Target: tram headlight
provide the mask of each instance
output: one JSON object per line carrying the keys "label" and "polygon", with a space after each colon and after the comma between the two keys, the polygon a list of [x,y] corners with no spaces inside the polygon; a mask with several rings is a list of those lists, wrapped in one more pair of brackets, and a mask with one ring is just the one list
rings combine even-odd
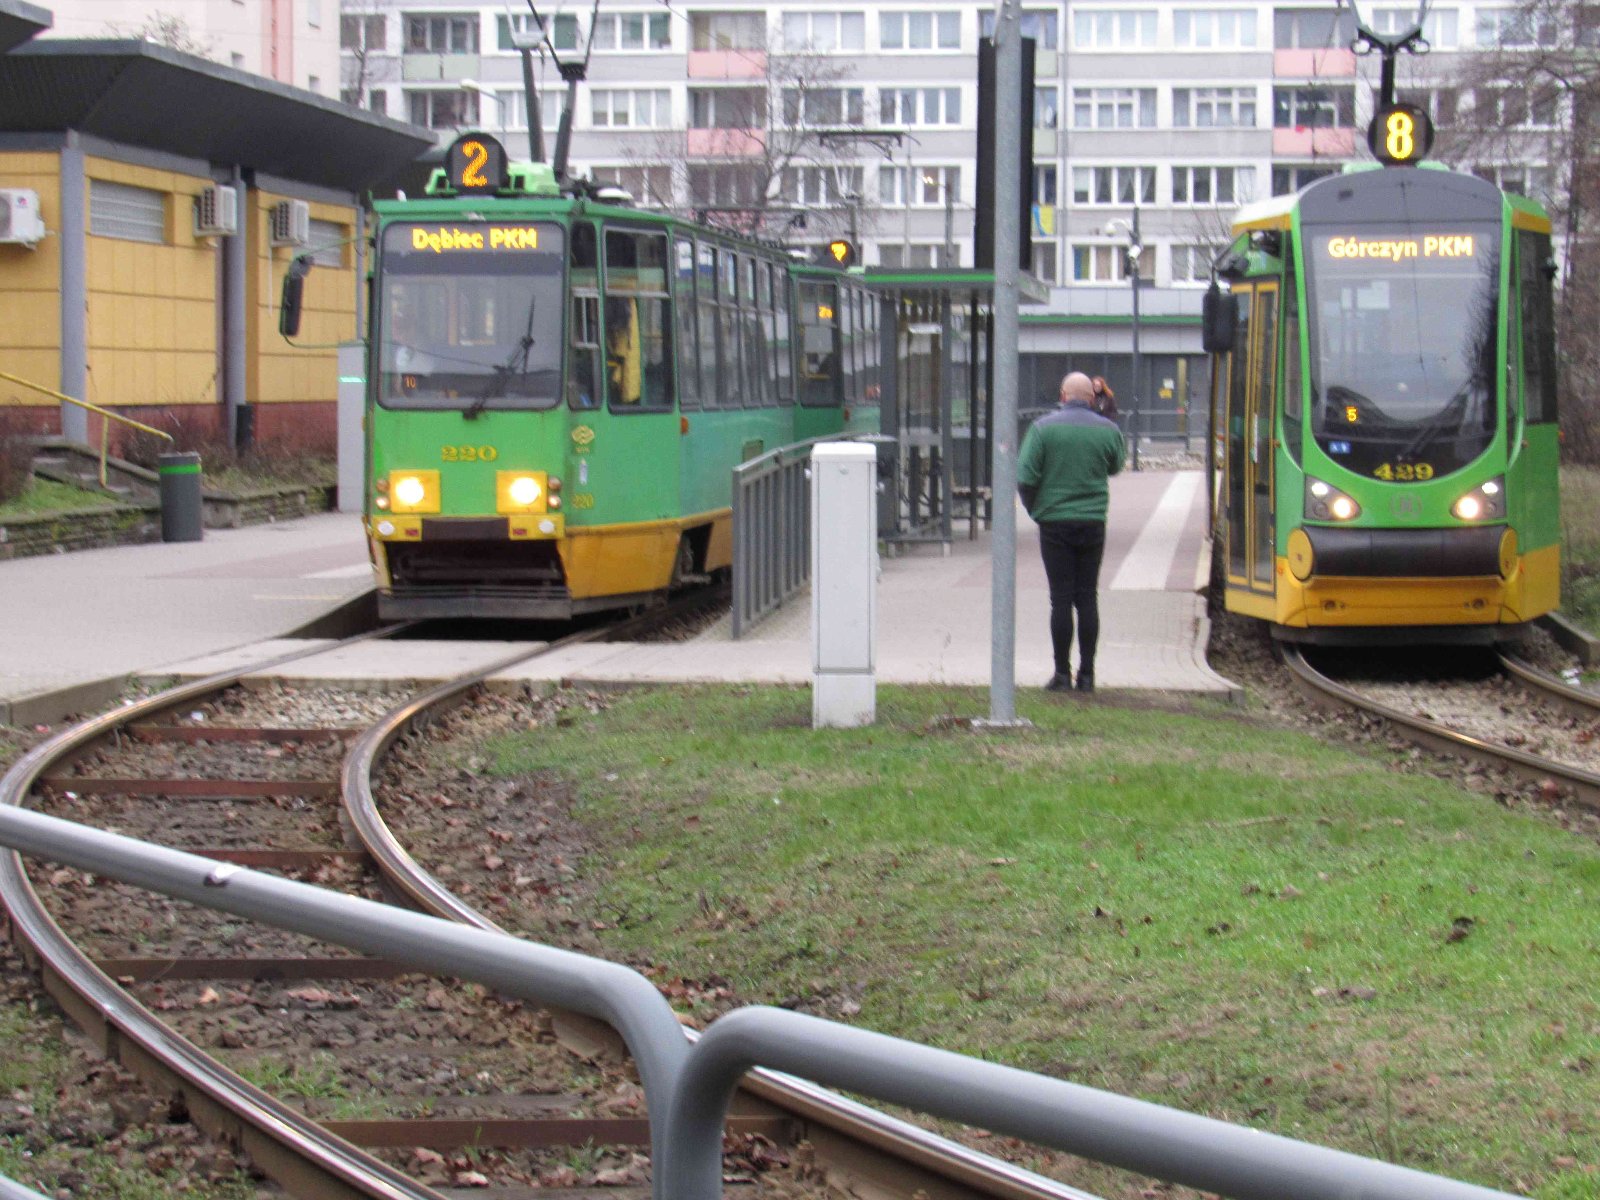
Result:
{"label": "tram headlight", "polygon": [[1313,520],[1348,521],[1360,515],[1361,507],[1354,499],[1326,482],[1308,476],[1306,481],[1304,508],[1306,517]]}
{"label": "tram headlight", "polygon": [[1452,506],[1452,514],[1462,521],[1477,521],[1499,519],[1505,516],[1505,494],[1503,476],[1486,481],[1457,499]]}
{"label": "tram headlight", "polygon": [[390,471],[388,481],[388,491],[391,511],[397,513],[436,513],[440,511],[440,497],[439,474],[437,470]]}
{"label": "tram headlight", "polygon": [[546,472],[525,471],[500,471],[496,473],[497,512],[513,514],[543,513],[546,509],[549,488]]}

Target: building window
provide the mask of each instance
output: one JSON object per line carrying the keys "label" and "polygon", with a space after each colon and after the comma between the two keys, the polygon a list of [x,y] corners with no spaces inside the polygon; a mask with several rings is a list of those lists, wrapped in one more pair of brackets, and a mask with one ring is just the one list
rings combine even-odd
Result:
{"label": "building window", "polygon": [[953,12],[896,12],[880,14],[880,48],[886,51],[897,50],[958,50],[960,46],[960,14]]}
{"label": "building window", "polygon": [[353,16],[340,16],[341,49],[383,52],[386,48],[386,19],[383,15]]}
{"label": "building window", "polygon": [[307,90],[313,93],[320,93],[320,77],[316,75],[308,75]]}
{"label": "building window", "polygon": [[309,222],[309,254],[312,262],[318,266],[341,268],[344,264],[344,256],[349,237],[349,229],[337,223],[313,218]]}
{"label": "building window", "polygon": [[960,179],[961,171],[960,166],[914,167],[912,194],[912,205],[924,207],[933,206],[943,207],[947,204],[953,204],[960,198]]}
{"label": "building window", "polygon": [[787,88],[783,94],[785,123],[791,127],[834,128],[841,126],[860,126],[864,124],[865,92],[859,88]]}
{"label": "building window", "polygon": [[1172,202],[1176,205],[1215,205],[1244,203],[1254,198],[1254,171],[1250,168],[1226,166],[1172,166]]}
{"label": "building window", "polygon": [[1153,128],[1156,124],[1156,88],[1073,88],[1073,127],[1079,129],[1108,129]]}
{"label": "building window", "polygon": [[1459,92],[1451,86],[1432,89],[1409,90],[1401,94],[1402,99],[1421,108],[1430,115],[1436,125],[1448,127],[1456,125],[1460,106]]}
{"label": "building window", "polygon": [[466,91],[442,91],[411,91],[407,93],[410,123],[434,129],[454,129],[477,122],[477,93]]}
{"label": "building window", "polygon": [[1504,86],[1474,89],[1471,122],[1482,129],[1551,128],[1558,124],[1559,98],[1554,92],[1542,91],[1535,94],[1525,87]]}
{"label": "building window", "polygon": [[765,175],[753,164],[736,163],[732,164],[691,164],[687,172],[691,206],[699,208],[753,208],[764,202]]}
{"label": "building window", "polygon": [[[500,104],[499,115],[505,129],[527,130],[528,126],[527,97],[523,88],[494,93]],[[542,90],[538,94],[542,129],[547,132],[556,132],[559,127],[560,115],[565,109],[568,97],[566,90]]]}
{"label": "building window", "polygon": [[1179,8],[1174,10],[1174,46],[1180,49],[1253,49],[1257,44],[1255,11],[1246,9],[1203,10],[1187,10]]}
{"label": "building window", "polygon": [[242,70],[245,69],[245,58],[244,54],[237,52],[232,52],[230,58],[230,63],[233,68]]}
{"label": "building window", "polygon": [[788,203],[798,206],[832,206],[851,202],[862,195],[864,185],[863,168],[856,166],[844,167],[803,166],[786,168],[783,174],[783,193]]}
{"label": "building window", "polygon": [[[1123,245],[1096,245],[1076,244],[1071,247],[1073,269],[1072,278],[1075,283],[1102,283],[1123,282],[1129,278],[1127,248]],[[1141,279],[1152,279],[1154,270],[1154,247],[1145,245],[1139,259]]]}
{"label": "building window", "polygon": [[1220,87],[1216,88],[1173,88],[1173,123],[1175,127],[1196,128],[1251,128],[1256,126],[1257,93],[1254,87]]}
{"label": "building window", "polygon": [[628,192],[641,207],[666,208],[673,202],[672,169],[668,165],[629,166],[595,166],[590,173],[594,183],[618,187]]}
{"label": "building window", "polygon": [[[1429,11],[1423,23],[1423,35],[1433,49],[1456,49],[1459,45],[1459,11],[1453,8],[1435,9]],[[1416,8],[1393,8],[1380,7],[1373,9],[1370,25],[1374,32],[1390,35],[1402,34],[1412,27],[1416,18]]]}
{"label": "building window", "polygon": [[1281,195],[1294,193],[1321,179],[1331,177],[1337,173],[1336,168],[1326,167],[1298,166],[1273,166],[1272,171],[1272,195]]}
{"label": "building window", "polygon": [[960,88],[899,88],[883,87],[880,92],[880,119],[883,124],[901,126],[942,125],[959,125],[961,120]]}
{"label": "building window", "polygon": [[408,53],[473,54],[479,51],[478,20],[476,15],[447,15],[407,14],[405,18],[406,39],[405,48]]}
{"label": "building window", "polygon": [[1053,130],[1058,129],[1060,125],[1059,112],[1059,90],[1054,86],[1036,86],[1034,92],[1034,102],[1033,125],[1034,129]]}
{"label": "building window", "polygon": [[690,90],[690,127],[697,129],[762,129],[766,123],[766,93],[762,90],[737,88],[729,89],[702,89]]}
{"label": "building window", "polygon": [[1053,165],[1034,166],[1032,202],[1037,205],[1053,206],[1059,203],[1058,167]]}
{"label": "building window", "polygon": [[690,14],[691,38],[691,49],[695,51],[766,50],[766,14],[759,12],[699,12]]}
{"label": "building window", "polygon": [[160,191],[91,178],[89,204],[89,232],[97,236],[159,244],[165,243],[166,194]]}
{"label": "building window", "polygon": [[306,0],[306,14],[308,27],[315,29],[320,29],[322,24],[322,9],[321,0]]}
{"label": "building window", "polygon": [[892,243],[886,242],[879,245],[880,266],[889,270],[905,270],[932,269],[938,267],[944,257],[945,248],[942,243],[914,243],[908,246],[903,243]]}
{"label": "building window", "polygon": [[1223,247],[1218,245],[1198,244],[1180,244],[1172,246],[1172,262],[1171,277],[1173,284],[1204,284],[1210,281],[1212,264]]}
{"label": "building window", "polygon": [[671,125],[670,91],[663,89],[636,90],[603,88],[590,91],[592,124],[597,128],[663,128]]}
{"label": "building window", "polygon": [[[1036,50],[1054,52],[1059,48],[1059,13],[1054,10],[1023,10],[1020,24],[1020,37],[1035,39]],[[989,39],[994,37],[995,15],[991,8],[980,10],[980,31],[982,37]]]}
{"label": "building window", "polygon": [[1320,8],[1279,9],[1274,12],[1274,47],[1280,49],[1311,49],[1342,48],[1348,46],[1355,36],[1354,21],[1348,10],[1329,6]]}
{"label": "building window", "polygon": [[1042,281],[1053,284],[1059,281],[1059,243],[1053,240],[1031,242],[1030,268],[1033,275]]}
{"label": "building window", "polygon": [[1079,9],[1074,12],[1074,47],[1084,50],[1110,50],[1153,49],[1156,45],[1156,9],[1125,10],[1103,9]]}
{"label": "building window", "polygon": [[1354,126],[1354,89],[1348,88],[1302,86],[1304,87],[1274,87],[1273,92],[1274,105],[1273,122],[1275,128],[1341,128]]}
{"label": "building window", "polygon": [[597,14],[593,22],[593,46],[594,50],[613,51],[670,50],[670,14],[662,13],[647,13]]}
{"label": "building window", "polygon": [[865,14],[861,12],[786,12],[783,16],[783,35],[785,47],[790,50],[809,50],[821,53],[865,50]]}
{"label": "building window", "polygon": [[1472,167],[1472,173],[1505,191],[1525,196],[1543,202],[1547,201],[1551,194],[1551,173],[1548,167],[1536,165],[1517,164],[1513,165],[1480,165]]}
{"label": "building window", "polygon": [[1122,205],[1155,203],[1155,166],[1092,166],[1072,168],[1073,202],[1079,204],[1118,204]]}
{"label": "building window", "polygon": [[[500,51],[513,51],[518,49],[513,38],[513,30],[520,36],[536,45],[543,40],[545,27],[536,22],[530,14],[510,14],[497,16],[497,46]],[[556,14],[548,24],[551,45],[558,51],[580,49],[580,32],[576,17],[570,14]]]}
{"label": "building window", "polygon": [[387,99],[387,92],[382,89],[373,89],[368,96],[368,110],[376,114],[387,115],[388,110]]}
{"label": "building window", "polygon": [[1542,12],[1536,16],[1519,8],[1478,8],[1476,12],[1475,39],[1479,47],[1524,48],[1542,47],[1549,48],[1557,45],[1558,35],[1554,16],[1548,12]]}

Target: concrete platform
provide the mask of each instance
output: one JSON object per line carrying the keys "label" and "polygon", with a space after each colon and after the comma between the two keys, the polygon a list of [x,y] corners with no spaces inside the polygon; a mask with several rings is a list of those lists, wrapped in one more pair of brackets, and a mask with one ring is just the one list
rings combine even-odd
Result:
{"label": "concrete platform", "polygon": [[[49,697],[75,684],[106,689],[132,673],[154,678],[203,676],[317,642],[282,635],[363,594],[370,585],[359,521],[352,515],[329,515],[247,530],[209,532],[202,543],[136,547],[1,563],[0,720],[48,720]],[[1101,597],[1102,627],[1096,674],[1101,687],[1232,695],[1238,690],[1204,665],[1208,628],[1202,594],[1209,551],[1204,539],[1204,480],[1200,472],[1143,471],[1114,478]],[[950,547],[920,546],[883,558],[878,587],[876,666],[879,683],[986,686],[990,683],[992,562],[989,534],[969,539],[962,530]],[[497,674],[496,679],[613,682],[811,682],[810,598],[803,594],[734,643],[727,619],[687,643],[584,644]],[[362,644],[308,657],[269,672],[275,678],[424,683],[490,664],[535,644],[408,641]],[[1038,550],[1038,529],[1019,509],[1016,570],[1015,678],[1018,688],[1039,687],[1051,674],[1047,587]]]}

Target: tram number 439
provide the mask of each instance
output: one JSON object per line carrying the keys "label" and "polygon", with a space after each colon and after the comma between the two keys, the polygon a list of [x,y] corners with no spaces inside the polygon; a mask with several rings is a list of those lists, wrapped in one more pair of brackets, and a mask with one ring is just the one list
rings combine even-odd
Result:
{"label": "tram number 439", "polygon": [[1383,463],[1374,470],[1374,476],[1387,481],[1409,482],[1430,480],[1434,475],[1434,468],[1428,463],[1399,463],[1395,464]]}
{"label": "tram number 439", "polygon": [[441,459],[445,462],[489,462],[498,459],[498,451],[493,445],[474,446],[468,445],[455,446],[451,445],[441,446]]}

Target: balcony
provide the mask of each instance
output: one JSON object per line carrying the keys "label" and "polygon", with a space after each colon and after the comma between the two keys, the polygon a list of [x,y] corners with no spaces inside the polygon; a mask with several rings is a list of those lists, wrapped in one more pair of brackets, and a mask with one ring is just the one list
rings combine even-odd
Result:
{"label": "balcony", "polygon": [[402,82],[456,82],[481,76],[481,55],[454,53],[442,54],[431,51],[407,51],[402,58]]}
{"label": "balcony", "polygon": [[1354,155],[1357,142],[1357,131],[1351,128],[1313,128],[1301,126],[1292,128],[1274,128],[1272,150],[1273,157],[1294,158],[1347,158]]}
{"label": "balcony", "polygon": [[688,55],[687,71],[689,79],[726,80],[740,80],[764,78],[767,73],[767,56],[764,50],[732,50],[690,51]]}
{"label": "balcony", "polygon": [[1274,51],[1274,76],[1278,78],[1347,78],[1356,75],[1356,57],[1351,50],[1340,48],[1321,48],[1317,49],[1278,49]]}
{"label": "balcony", "polygon": [[765,146],[761,131],[742,129],[688,129],[686,139],[686,153],[689,158],[757,157],[764,152]]}

